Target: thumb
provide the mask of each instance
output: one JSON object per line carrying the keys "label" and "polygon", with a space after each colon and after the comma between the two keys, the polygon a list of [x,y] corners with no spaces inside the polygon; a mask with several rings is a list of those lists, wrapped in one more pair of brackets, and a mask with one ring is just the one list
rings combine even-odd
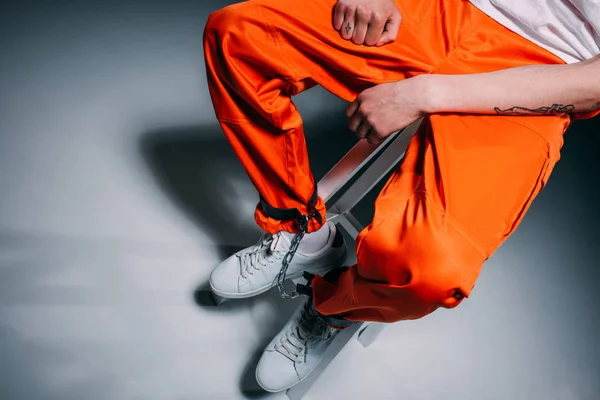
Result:
{"label": "thumb", "polygon": [[383,33],[379,41],[375,46],[382,46],[386,44],[394,42],[396,40],[402,18],[400,13],[396,12],[390,17],[386,23]]}

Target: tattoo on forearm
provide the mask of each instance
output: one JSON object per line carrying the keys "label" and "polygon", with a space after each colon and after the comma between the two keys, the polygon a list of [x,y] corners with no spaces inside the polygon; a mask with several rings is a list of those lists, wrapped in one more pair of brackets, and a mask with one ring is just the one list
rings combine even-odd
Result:
{"label": "tattoo on forearm", "polygon": [[566,105],[560,104],[554,104],[551,106],[540,107],[536,109],[531,109],[517,106],[503,110],[497,107],[494,108],[494,110],[497,114],[508,115],[549,115],[566,114],[571,113],[575,111],[575,106],[571,104]]}

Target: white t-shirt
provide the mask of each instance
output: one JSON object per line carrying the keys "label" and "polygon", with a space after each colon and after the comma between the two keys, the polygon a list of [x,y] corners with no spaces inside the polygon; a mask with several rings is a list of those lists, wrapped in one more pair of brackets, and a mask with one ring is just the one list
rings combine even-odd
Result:
{"label": "white t-shirt", "polygon": [[514,32],[548,50],[568,63],[573,63],[591,58],[600,53],[600,0],[469,0],[479,9],[498,22]]}

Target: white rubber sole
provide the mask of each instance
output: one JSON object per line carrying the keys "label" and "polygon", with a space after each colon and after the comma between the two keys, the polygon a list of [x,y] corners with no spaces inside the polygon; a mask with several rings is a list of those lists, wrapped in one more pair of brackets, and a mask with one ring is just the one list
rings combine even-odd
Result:
{"label": "white rubber sole", "polygon": [[[270,285],[254,290],[250,292],[242,293],[228,293],[220,291],[213,286],[211,281],[210,283],[211,291],[216,295],[223,298],[232,299],[243,299],[253,297],[261,294],[266,292],[277,285],[276,279]],[[341,265],[345,260],[347,256],[347,249],[345,249],[343,254],[337,262],[315,269],[306,269],[307,272],[317,274],[328,271]],[[304,271],[303,271],[292,274],[288,274],[286,277],[286,280],[293,279],[301,277]]]}
{"label": "white rubber sole", "polygon": [[314,371],[318,365],[318,363],[307,375],[298,381],[288,386],[281,389],[275,390],[267,388],[261,385],[260,380],[259,382],[256,372],[258,371],[255,371],[255,379],[261,388],[267,392],[272,393],[280,393],[289,389],[297,385],[307,378]]}

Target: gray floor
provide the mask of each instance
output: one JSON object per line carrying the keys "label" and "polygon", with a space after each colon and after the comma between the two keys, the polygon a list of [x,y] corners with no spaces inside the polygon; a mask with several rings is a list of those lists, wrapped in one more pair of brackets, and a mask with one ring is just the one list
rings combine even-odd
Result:
{"label": "gray floor", "polygon": [[[1,2],[0,7],[0,319],[0,399],[59,400],[205,399],[284,398],[262,394],[253,379],[253,368],[264,345],[286,321],[296,303],[279,300],[274,292],[247,301],[231,302],[217,309],[208,303],[204,289],[211,269],[232,252],[255,241],[259,233],[252,218],[256,195],[215,122],[205,82],[202,49],[202,30],[209,12],[228,4],[224,1],[107,1]],[[439,311],[424,319],[390,325],[372,347],[364,349],[354,342],[334,361],[307,399],[460,399],[591,400],[600,397],[600,314],[596,292],[600,279],[597,261],[600,183],[600,121],[587,121],[573,126],[555,174],[516,233],[487,264],[471,298],[454,311]],[[344,103],[316,88],[296,101],[305,119],[315,175],[320,178],[354,142],[343,117]],[[364,221],[371,215],[370,197],[357,212]]]}

